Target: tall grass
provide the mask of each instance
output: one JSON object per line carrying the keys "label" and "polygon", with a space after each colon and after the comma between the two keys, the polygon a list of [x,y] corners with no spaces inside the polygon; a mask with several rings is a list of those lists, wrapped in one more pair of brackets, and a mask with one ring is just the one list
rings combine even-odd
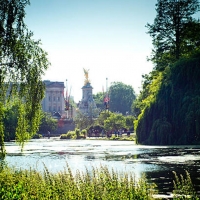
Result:
{"label": "tall grass", "polygon": [[199,197],[198,197],[191,180],[190,175],[186,170],[185,172],[186,174],[184,179],[182,173],[179,177],[176,172],[173,172],[175,177],[175,180],[173,181],[174,187],[173,193],[174,195],[174,199],[180,200],[189,199],[195,200],[199,200]]}
{"label": "tall grass", "polygon": [[118,200],[135,199],[140,200],[152,199],[152,196],[155,192],[155,184],[148,184],[146,179],[144,176],[138,181],[136,181],[135,176],[130,174],[122,173],[118,173],[113,170],[109,171],[107,167],[101,166],[97,169],[98,168],[94,168],[90,173],[86,168],[86,172],[77,171],[75,175],[73,175],[71,170],[68,165],[62,172],[54,174],[49,172],[46,167],[42,173],[32,169],[28,170],[17,170],[9,168],[4,168],[0,173],[0,198],[5,200],[18,199],[28,200],[32,199],[47,200],[45,199],[62,200],[105,200]]}
{"label": "tall grass", "polygon": [[[74,175],[67,164],[66,168],[62,171],[56,174],[50,173],[46,167],[42,173],[33,169],[25,170],[17,170],[13,168],[4,167],[0,172],[0,199],[9,200],[15,199],[28,200],[50,200],[48,199],[57,200],[128,200],[132,199],[139,200],[149,200],[153,199],[153,195],[157,193],[155,188],[156,184],[149,184],[145,176],[142,176],[139,180],[135,178],[134,174],[126,173],[121,173],[110,170],[105,166],[101,166],[98,168],[93,168],[91,172],[87,170],[84,172],[77,171]],[[186,183],[179,180],[177,175],[175,181],[176,182],[176,186],[175,190],[177,193],[176,199],[182,199],[182,197],[178,195],[182,186],[184,188]],[[187,190],[188,194],[192,195],[194,193],[189,193],[194,190],[192,188],[188,188]],[[187,179],[190,179],[188,175]]]}

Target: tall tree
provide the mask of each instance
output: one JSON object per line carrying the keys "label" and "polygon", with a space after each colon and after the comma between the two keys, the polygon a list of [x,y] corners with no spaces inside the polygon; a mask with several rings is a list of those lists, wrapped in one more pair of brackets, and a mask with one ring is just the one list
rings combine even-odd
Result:
{"label": "tall tree", "polygon": [[57,126],[57,122],[58,123],[56,119],[54,119],[50,113],[48,113],[42,112],[41,123],[39,127],[39,131],[38,132],[42,134],[47,133],[48,131],[52,132],[56,130]]}
{"label": "tall tree", "polygon": [[4,108],[9,101],[15,99],[19,106],[19,114],[16,132],[17,141],[23,146],[25,140],[29,139],[37,131],[40,121],[41,100],[44,96],[44,86],[42,81],[42,77],[49,64],[47,57],[47,53],[40,47],[41,43],[32,39],[33,33],[28,30],[24,22],[25,12],[25,7],[30,4],[30,0],[0,0],[0,72],[0,138],[1,156],[5,157],[4,138],[4,125],[3,121],[4,117]]}
{"label": "tall tree", "polygon": [[101,109],[99,110],[104,110],[104,106],[103,102],[104,98],[104,93],[102,92],[98,92],[97,94],[93,94],[93,98],[96,104],[97,108]]}
{"label": "tall tree", "polygon": [[119,112],[125,115],[127,112],[130,113],[131,113],[131,106],[136,97],[134,90],[131,85],[127,85],[121,82],[114,82],[110,87],[109,91],[110,101],[110,110],[114,112]]}
{"label": "tall tree", "polygon": [[[158,0],[156,7],[157,14],[152,25],[147,24],[148,32],[152,38],[152,40],[154,47],[150,60],[154,62],[159,70],[164,70],[162,69],[171,62],[173,62],[177,60],[185,54],[186,54],[193,49],[199,48],[200,41],[199,36],[194,38],[194,34],[199,34],[195,31],[200,29],[199,21],[194,20],[192,17],[195,13],[199,11],[199,4],[198,0]],[[189,35],[189,29],[193,33]]]}
{"label": "tall tree", "polygon": [[109,117],[104,121],[104,126],[107,131],[114,130],[118,130],[122,128],[125,128],[126,126],[126,122],[125,117],[121,114],[111,113]]}

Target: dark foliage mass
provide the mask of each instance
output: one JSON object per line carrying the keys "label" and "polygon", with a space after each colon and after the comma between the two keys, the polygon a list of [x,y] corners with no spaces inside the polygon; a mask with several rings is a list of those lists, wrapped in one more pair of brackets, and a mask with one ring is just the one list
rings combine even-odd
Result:
{"label": "dark foliage mass", "polygon": [[133,104],[132,108],[137,118],[134,124],[134,127],[136,131],[138,143],[157,145],[186,144],[200,144],[200,57],[199,34],[200,24],[199,20],[193,18],[194,14],[199,11],[199,1],[195,0],[180,0],[176,1],[172,0],[158,0],[156,7],[157,14],[153,24],[147,24],[148,32],[152,38],[152,42],[154,47],[150,60],[156,65],[150,74],[142,76],[144,79],[141,93]]}
{"label": "dark foliage mass", "polygon": [[198,55],[192,58],[188,59],[184,59],[178,62],[169,69],[165,82],[162,83],[155,100],[145,111],[143,117],[138,121],[137,132],[137,138],[139,143],[159,145],[182,144],[195,144],[200,142],[200,53]]}

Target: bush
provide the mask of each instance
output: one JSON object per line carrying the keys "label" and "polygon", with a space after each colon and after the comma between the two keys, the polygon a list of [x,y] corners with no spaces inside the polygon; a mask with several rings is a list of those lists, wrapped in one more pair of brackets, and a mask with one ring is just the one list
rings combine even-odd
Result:
{"label": "bush", "polygon": [[79,138],[80,134],[81,134],[80,129],[75,129],[76,138]]}
{"label": "bush", "polygon": [[68,133],[66,134],[62,134],[60,137],[60,139],[85,139],[86,138],[84,134],[82,134],[82,131],[81,133],[79,129],[75,129],[75,131],[68,131]]}
{"label": "bush", "polygon": [[63,133],[60,137],[60,139],[76,139],[76,136],[75,131],[68,131],[68,133],[64,134]]}
{"label": "bush", "polygon": [[124,136],[120,137],[118,136],[114,136],[114,135],[108,139],[113,140],[127,141],[135,141],[135,137],[133,136],[128,136],[130,137]]}
{"label": "bush", "polygon": [[33,139],[38,139],[42,138],[42,134],[40,134],[36,133],[33,137]]}
{"label": "bush", "polygon": [[87,132],[86,128],[85,130],[84,128],[81,132],[81,134],[85,136],[86,138]]}

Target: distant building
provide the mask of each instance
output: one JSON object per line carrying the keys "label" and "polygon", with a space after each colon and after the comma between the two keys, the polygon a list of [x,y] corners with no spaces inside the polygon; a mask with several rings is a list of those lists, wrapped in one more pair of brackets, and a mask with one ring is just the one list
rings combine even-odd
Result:
{"label": "distant building", "polygon": [[65,106],[64,91],[65,85],[64,87],[64,82],[52,82],[48,80],[45,80],[44,82],[46,87],[45,96],[45,97],[42,102],[42,108],[44,112],[48,112],[53,114],[53,113],[57,112],[61,114],[62,116],[65,112]]}

